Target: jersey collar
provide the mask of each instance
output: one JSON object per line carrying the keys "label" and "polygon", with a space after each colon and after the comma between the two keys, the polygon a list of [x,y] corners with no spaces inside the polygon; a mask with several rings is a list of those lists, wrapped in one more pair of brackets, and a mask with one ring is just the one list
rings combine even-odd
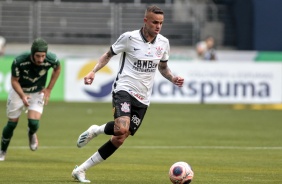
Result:
{"label": "jersey collar", "polygon": [[[141,37],[145,43],[148,43],[148,41],[143,34],[143,30],[142,32],[143,28],[144,27],[142,27],[139,32],[140,32]],[[149,43],[154,44],[156,40],[156,38],[157,36]]]}

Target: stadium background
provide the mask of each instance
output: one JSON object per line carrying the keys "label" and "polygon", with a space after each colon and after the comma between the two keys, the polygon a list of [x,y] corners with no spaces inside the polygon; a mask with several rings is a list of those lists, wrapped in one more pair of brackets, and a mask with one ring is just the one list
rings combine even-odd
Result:
{"label": "stadium background", "polygon": [[[175,88],[157,74],[152,101],[144,122],[135,136],[127,140],[117,152],[105,162],[87,171],[87,176],[93,183],[108,184],[114,183],[119,184],[163,184],[170,183],[167,175],[169,167],[176,161],[184,160],[191,164],[196,175],[192,183],[205,184],[264,184],[282,184],[281,139],[282,68],[281,39],[282,26],[278,23],[281,16],[282,0],[123,0],[58,0],[30,1],[0,0],[0,34],[7,39],[6,55],[0,57],[0,128],[6,125],[6,99],[10,84],[10,66],[14,56],[29,49],[33,39],[38,36],[45,38],[50,44],[50,51],[56,52],[62,63],[62,73],[52,93],[51,102],[45,107],[38,134],[39,140],[39,150],[31,153],[28,147],[26,115],[23,113],[12,140],[5,162],[0,163],[0,183],[25,184],[35,183],[50,184],[74,184],[70,175],[73,167],[86,159],[107,140],[109,136],[101,136],[83,149],[76,148],[77,136],[93,123],[98,124],[108,122],[112,115],[108,87],[114,77],[119,56],[114,57],[107,67],[100,71],[94,85],[87,87],[83,85],[82,78],[86,72],[90,70],[101,54],[108,50],[110,45],[123,31],[141,28],[144,9],[148,3],[156,3],[165,10],[165,21],[162,33],[171,40],[171,56],[169,64],[175,72],[184,76],[186,80],[182,90]],[[216,38],[216,48],[218,59],[215,63],[197,60],[194,48],[195,44],[210,34]]]}
{"label": "stadium background", "polygon": [[[161,102],[174,102],[177,97],[179,102],[196,103],[271,103],[278,104],[282,102],[281,62],[282,54],[278,51],[282,50],[281,37],[282,25],[276,24],[281,13],[276,3],[282,5],[281,1],[275,0],[267,1],[267,7],[265,1],[257,0],[238,1],[226,0],[206,0],[196,1],[192,0],[170,1],[139,1],[135,0],[121,1],[68,1],[64,0],[48,1],[10,1],[0,1],[0,34],[7,39],[6,55],[1,58],[0,83],[0,100],[5,100],[9,89],[9,80],[10,76],[9,67],[13,57],[29,48],[32,41],[35,37],[44,37],[50,44],[50,50],[56,53],[62,62],[63,66],[63,73],[52,95],[52,100],[69,101],[110,101],[109,91],[104,87],[114,78],[116,65],[118,58],[116,56],[108,72],[100,72],[100,78],[107,78],[106,82],[101,82],[87,90],[82,84],[82,78],[97,60],[101,53],[104,53],[120,34],[128,30],[140,29],[144,10],[148,2],[157,3],[165,12],[165,22],[161,33],[170,39],[171,47],[170,63],[175,71],[187,78],[183,91],[176,91],[159,77],[157,77],[152,101]],[[198,61],[194,48],[197,43],[209,35],[215,36],[218,61],[214,63],[210,63]]]}

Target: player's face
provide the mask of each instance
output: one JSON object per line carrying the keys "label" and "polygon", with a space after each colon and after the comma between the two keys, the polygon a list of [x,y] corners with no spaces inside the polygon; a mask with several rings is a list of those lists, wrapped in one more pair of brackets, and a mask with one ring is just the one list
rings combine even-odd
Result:
{"label": "player's face", "polygon": [[40,65],[43,63],[46,57],[46,53],[44,52],[35,52],[33,59],[34,57],[34,63],[39,66]]}
{"label": "player's face", "polygon": [[207,45],[208,48],[212,48],[214,45],[214,40],[215,39],[211,38],[206,41]]}
{"label": "player's face", "polygon": [[152,12],[149,12],[145,18],[144,17],[145,28],[149,36],[154,38],[155,37],[160,33],[162,26],[164,18],[163,14],[156,14]]}

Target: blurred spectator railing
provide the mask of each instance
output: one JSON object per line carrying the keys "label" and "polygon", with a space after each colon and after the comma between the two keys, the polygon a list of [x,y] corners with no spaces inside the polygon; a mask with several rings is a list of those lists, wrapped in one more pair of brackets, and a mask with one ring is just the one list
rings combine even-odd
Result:
{"label": "blurred spectator railing", "polygon": [[[13,1],[9,2],[3,1],[0,4],[0,34],[6,38],[8,43],[26,43],[30,42],[36,37],[44,37],[49,43],[56,44],[110,44],[114,42],[120,34],[124,32],[141,28],[143,24],[144,11],[147,5],[140,3],[91,3],[65,2],[23,1]],[[207,35],[212,35],[222,43],[223,31],[223,24],[218,17],[222,16],[217,6],[211,6],[211,4],[204,3],[193,4],[189,3],[183,4],[176,2],[170,5],[164,4],[158,4],[165,11],[165,21],[161,33],[170,39],[171,44],[176,45],[184,45],[193,46]]]}

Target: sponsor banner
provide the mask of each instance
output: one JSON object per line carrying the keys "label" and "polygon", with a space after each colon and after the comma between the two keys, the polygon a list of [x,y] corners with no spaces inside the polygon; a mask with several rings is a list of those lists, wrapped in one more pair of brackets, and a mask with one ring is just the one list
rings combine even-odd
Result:
{"label": "sponsor banner", "polygon": [[92,59],[85,58],[87,59],[79,58],[71,59],[67,59],[65,69],[65,84],[64,88],[65,92],[65,101],[100,101],[111,102],[111,95],[112,85],[116,76],[118,69],[119,61],[115,57],[104,67],[96,74],[92,85],[84,85],[84,76],[90,71],[91,71],[97,62],[97,60]]}
{"label": "sponsor banner", "polygon": [[228,63],[199,63],[201,62],[187,63],[172,62],[168,65],[174,73],[183,77],[184,75],[185,81],[183,88],[178,88],[162,78],[160,74],[156,74],[154,92],[152,101],[165,102],[178,102],[215,103],[282,103],[282,92],[281,88],[282,80],[282,65],[277,63],[241,63],[230,62]]}
{"label": "sponsor banner", "polygon": [[[2,56],[4,57],[0,57],[0,99],[1,101],[5,101],[7,99],[9,90],[11,89],[11,66],[13,59],[14,61],[15,56]],[[64,99],[64,87],[63,89],[64,83],[64,61],[62,60],[60,60],[61,65],[62,69],[61,70],[61,74],[56,83],[55,86],[52,91],[50,100],[59,101],[65,100]],[[52,69],[51,68],[48,72],[48,76],[47,85],[49,81],[51,76]]]}
{"label": "sponsor banner", "polygon": [[[222,63],[193,62],[173,61],[167,63],[171,70],[176,74],[185,78],[185,82],[183,87],[179,88],[168,81],[157,72],[151,100],[152,102],[183,103],[282,103],[282,65],[278,63],[258,63],[244,62],[236,63],[234,62]],[[119,62],[116,56],[100,71],[96,75],[93,84],[88,86],[84,85],[83,78],[93,67],[97,61],[88,59],[68,59],[66,63],[65,82],[65,101],[100,101],[111,102],[111,87],[118,71],[118,66]]]}

